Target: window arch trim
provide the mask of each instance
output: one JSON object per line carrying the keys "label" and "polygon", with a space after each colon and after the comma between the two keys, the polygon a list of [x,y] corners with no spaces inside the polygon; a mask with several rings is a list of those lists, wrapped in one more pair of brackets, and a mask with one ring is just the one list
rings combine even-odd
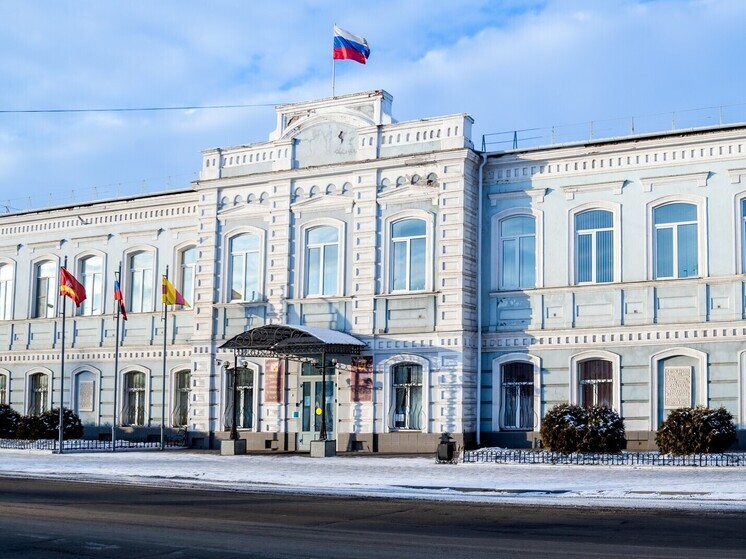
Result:
{"label": "window arch trim", "polygon": [[597,360],[607,361],[612,363],[612,398],[613,408],[618,414],[622,415],[621,400],[620,372],[621,364],[621,356],[615,353],[603,350],[589,350],[574,354],[570,357],[569,368],[570,373],[568,402],[573,405],[580,405],[581,395],[581,390],[579,380],[579,364],[586,361]]}
{"label": "window arch trim", "polygon": [[598,210],[612,212],[613,252],[613,266],[612,283],[618,283],[622,282],[622,249],[621,214],[622,210],[621,204],[603,201],[597,201],[582,204],[569,210],[568,215],[568,268],[567,273],[573,285],[584,285],[595,284],[599,282],[585,282],[579,283],[577,279],[577,232],[575,223],[577,215],[587,211]]}
{"label": "window arch trim", "polygon": [[430,398],[431,382],[430,377],[431,365],[429,360],[421,356],[412,354],[398,354],[387,358],[378,363],[376,370],[377,374],[383,379],[383,397],[384,407],[383,433],[397,432],[401,431],[393,427],[395,410],[393,388],[393,368],[397,365],[411,363],[421,366],[423,378],[422,383],[422,429],[415,432],[428,433],[432,432],[430,421]]}
{"label": "window arch trim", "polygon": [[[296,248],[296,262],[299,262],[298,273],[298,281],[295,288],[298,293],[294,295],[309,298],[344,297],[345,293],[347,271],[346,260],[346,222],[332,218],[319,218],[300,224],[298,242]],[[318,227],[331,227],[337,230],[338,238],[337,245],[338,249],[337,262],[337,277],[335,295],[309,295],[307,286],[308,274],[308,257],[307,236],[309,231]]]}
{"label": "window arch trim", "polygon": [[120,280],[122,284],[122,289],[125,295],[127,308],[128,312],[132,312],[132,300],[133,294],[131,282],[131,258],[138,253],[143,252],[148,253],[152,255],[153,272],[152,276],[151,285],[152,301],[146,310],[144,307],[141,313],[151,313],[156,311],[156,302],[162,299],[157,295],[161,293],[160,284],[161,279],[158,273],[159,265],[159,253],[156,247],[149,245],[136,245],[127,248],[123,254],[123,276]]}
{"label": "window arch trim", "polygon": [[502,402],[502,366],[513,362],[529,363],[533,365],[533,374],[534,392],[533,396],[534,414],[534,425],[533,432],[538,432],[541,427],[542,416],[541,403],[542,386],[541,363],[541,358],[527,353],[513,352],[492,359],[492,431],[507,431],[502,426],[501,414]]}
{"label": "window arch trim", "polygon": [[[435,214],[424,210],[410,209],[394,213],[386,217],[384,221],[383,268],[384,292],[389,294],[400,293],[424,293],[434,291],[434,258]],[[408,219],[418,219],[424,221],[426,226],[425,237],[425,285],[423,290],[393,290],[393,273],[394,269],[392,260],[393,256],[392,246],[393,240],[392,230],[393,224]]]}
{"label": "window arch trim", "polygon": [[[150,425],[151,397],[152,388],[151,383],[151,373],[150,369],[140,366],[129,366],[119,370],[119,381],[118,386],[119,394],[117,414],[117,422],[118,426],[127,426],[138,427]],[[126,376],[131,373],[142,373],[145,375],[143,407],[144,409],[143,425],[137,425],[133,423],[125,423],[124,418],[124,414],[127,404],[127,387],[125,382]]]}
{"label": "window arch trim", "polygon": [[29,319],[38,318],[49,318],[46,316],[36,316],[38,313],[37,305],[38,299],[38,294],[37,267],[41,265],[45,262],[51,262],[55,268],[55,272],[53,276],[52,275],[54,287],[53,291],[55,295],[52,299],[53,313],[53,317],[57,315],[58,308],[59,292],[59,280],[60,260],[59,256],[52,254],[44,254],[35,258],[30,261],[31,296],[29,302],[27,315]]}
{"label": "window arch trim", "polygon": [[47,376],[47,410],[55,406],[53,398],[54,392],[54,376],[52,370],[44,367],[36,367],[25,372],[24,379],[24,414],[31,414],[32,395],[31,386],[32,376],[39,374]]}
{"label": "window arch trim", "polygon": [[[105,252],[95,249],[88,249],[77,254],[74,259],[74,263],[75,277],[83,284],[84,280],[81,267],[84,260],[91,258],[101,258],[101,307],[99,311],[86,316],[98,316],[106,314],[106,303],[109,298],[107,295],[107,272],[108,256]],[[91,294],[87,291],[87,300],[91,298]],[[82,305],[79,310],[82,314],[83,308]]]}
{"label": "window arch trim", "polygon": [[245,299],[233,299],[231,286],[232,280],[231,274],[232,270],[231,263],[232,258],[231,247],[232,240],[245,234],[258,236],[259,240],[258,271],[258,284],[259,295],[256,299],[263,299],[265,295],[266,245],[266,238],[267,234],[266,230],[257,227],[249,226],[243,226],[230,229],[223,234],[222,241],[223,252],[227,257],[222,259],[222,278],[221,287],[223,295],[222,299],[225,303],[238,302],[252,302]]}
{"label": "window arch trim", "polygon": [[500,278],[500,264],[502,256],[500,229],[501,222],[512,217],[525,216],[533,216],[535,225],[535,283],[534,288],[544,288],[544,277],[543,273],[544,263],[543,249],[544,245],[543,211],[526,207],[508,208],[491,216],[491,249],[490,254],[491,276],[491,291],[520,291],[520,289],[502,289]]}

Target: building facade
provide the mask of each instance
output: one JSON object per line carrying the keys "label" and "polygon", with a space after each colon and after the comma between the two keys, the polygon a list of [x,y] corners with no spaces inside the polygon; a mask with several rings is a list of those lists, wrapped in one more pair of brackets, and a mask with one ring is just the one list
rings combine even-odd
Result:
{"label": "building facade", "polygon": [[[319,434],[321,418],[338,451],[432,452],[442,433],[452,433],[461,444],[536,445],[542,416],[556,403],[609,404],[624,416],[630,448],[651,448],[655,430],[670,409],[684,405],[726,406],[746,432],[746,292],[743,279],[746,265],[746,127],[732,126],[494,153],[478,153],[470,142],[472,119],[465,114],[396,123],[389,93],[377,91],[276,107],[277,126],[266,142],[203,151],[200,177],[187,190],[0,215],[0,400],[27,414],[60,405],[61,302],[56,293],[62,263],[85,285],[89,297],[78,310],[67,306],[63,403],[81,415],[88,436],[108,437],[113,421],[124,437],[156,437],[161,425],[186,433],[192,447],[216,447],[234,424],[250,450],[305,451]],[[319,358],[237,355],[220,347],[244,332],[270,325],[283,325],[331,339],[340,331],[365,344],[359,356],[339,355],[327,363]],[[168,311],[164,360],[164,322],[158,289],[168,265],[168,276],[191,305]],[[114,278],[119,267],[128,316],[122,328],[118,367],[115,371]]]}

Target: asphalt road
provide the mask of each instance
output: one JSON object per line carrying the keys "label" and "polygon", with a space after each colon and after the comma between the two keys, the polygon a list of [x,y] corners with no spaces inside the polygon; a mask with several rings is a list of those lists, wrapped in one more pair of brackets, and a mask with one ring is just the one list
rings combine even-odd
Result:
{"label": "asphalt road", "polygon": [[109,559],[128,558],[383,558],[390,559],[504,557],[549,558],[599,557],[614,558],[746,557],[746,515],[556,508],[520,507],[437,502],[388,500],[172,489],[0,478],[0,557],[43,559],[97,557]]}

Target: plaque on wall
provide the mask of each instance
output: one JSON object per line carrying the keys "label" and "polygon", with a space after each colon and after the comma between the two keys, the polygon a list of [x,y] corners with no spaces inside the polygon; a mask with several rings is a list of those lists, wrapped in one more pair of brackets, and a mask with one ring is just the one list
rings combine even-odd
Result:
{"label": "plaque on wall", "polygon": [[372,356],[364,356],[362,357],[352,357],[351,387],[351,400],[354,402],[372,402],[373,372],[373,360]]}
{"label": "plaque on wall", "polygon": [[78,412],[94,412],[94,389],[95,381],[91,380],[81,380],[78,384]]}
{"label": "plaque on wall", "polygon": [[692,406],[692,366],[681,366],[679,367],[664,367],[664,408],[669,409],[673,409]]}
{"label": "plaque on wall", "polygon": [[284,360],[276,359],[265,359],[264,384],[264,403],[283,403],[283,397],[282,393],[283,389]]}

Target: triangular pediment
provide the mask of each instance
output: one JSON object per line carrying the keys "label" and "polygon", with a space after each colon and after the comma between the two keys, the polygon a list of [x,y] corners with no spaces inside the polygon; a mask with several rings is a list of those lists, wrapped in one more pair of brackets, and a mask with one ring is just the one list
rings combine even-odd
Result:
{"label": "triangular pediment", "polygon": [[383,205],[387,204],[396,203],[424,201],[429,201],[436,206],[438,202],[439,190],[437,185],[433,186],[428,186],[416,184],[414,185],[403,185],[396,187],[392,187],[391,190],[381,193],[378,197],[379,203]]}
{"label": "triangular pediment", "polygon": [[344,211],[346,213],[351,213],[354,203],[353,199],[349,196],[345,196],[329,194],[330,195],[318,195],[311,198],[307,198],[293,202],[290,210],[297,214],[304,212],[323,212],[328,214],[334,212]]}

